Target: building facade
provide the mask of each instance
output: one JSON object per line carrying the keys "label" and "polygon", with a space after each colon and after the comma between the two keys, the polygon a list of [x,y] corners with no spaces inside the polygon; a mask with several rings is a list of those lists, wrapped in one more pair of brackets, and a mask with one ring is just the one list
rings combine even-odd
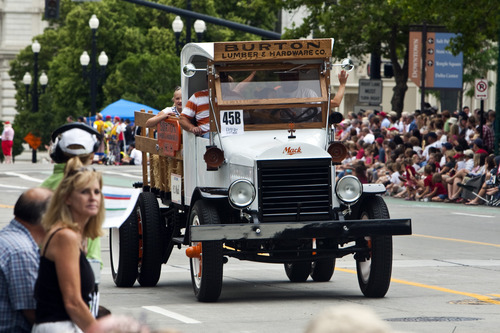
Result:
{"label": "building facade", "polygon": [[0,88],[0,121],[13,121],[16,113],[15,86],[8,73],[10,68],[10,63],[16,56],[20,50],[31,44],[34,36],[42,33],[47,24],[43,19],[45,0],[0,0]]}

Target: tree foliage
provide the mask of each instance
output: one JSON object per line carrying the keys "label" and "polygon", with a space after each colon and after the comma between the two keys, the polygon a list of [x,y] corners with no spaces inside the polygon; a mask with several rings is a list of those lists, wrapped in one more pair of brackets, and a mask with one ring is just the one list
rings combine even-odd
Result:
{"label": "tree foliage", "polygon": [[[110,59],[104,73],[101,69],[101,77],[97,99],[97,111],[121,98],[148,105],[159,110],[171,104],[174,87],[180,84],[180,66],[175,44],[175,37],[171,29],[174,14],[138,5],[121,0],[103,0],[99,2],[76,2],[69,0],[60,0],[60,19],[49,22],[50,26],[40,35],[35,37],[41,45],[38,61],[39,74],[44,70],[49,78],[49,84],[43,94],[39,88],[39,112],[31,113],[32,97],[26,94],[26,89],[22,81],[25,72],[30,72],[33,78],[34,58],[30,45],[22,50],[12,62],[9,73],[15,84],[16,91],[17,113],[15,120],[16,137],[21,138],[30,132],[41,137],[44,144],[49,144],[51,132],[65,122],[67,117],[90,116],[90,81],[84,77],[79,59],[84,50],[91,54],[92,32],[88,24],[90,18],[94,13],[100,21],[96,34],[97,54],[104,50]],[[230,0],[223,1],[206,0],[191,0],[192,8],[197,12],[273,31],[277,21],[276,9],[271,11],[265,0],[246,1]],[[208,23],[204,41],[251,40],[261,39],[260,37],[247,33]],[[157,3],[185,9],[186,0],[158,0]],[[186,26],[180,38],[185,39]],[[192,41],[196,39],[192,28]]]}

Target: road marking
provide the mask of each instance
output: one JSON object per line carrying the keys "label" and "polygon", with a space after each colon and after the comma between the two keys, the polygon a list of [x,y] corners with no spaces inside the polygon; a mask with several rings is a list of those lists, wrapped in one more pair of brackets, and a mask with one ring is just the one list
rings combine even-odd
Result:
{"label": "road marking", "polygon": [[131,178],[142,179],[142,174],[141,176],[129,174],[127,173],[118,172],[108,171],[101,171],[106,174],[118,175]]}
{"label": "road marking", "polygon": [[44,181],[37,178],[31,177],[23,174],[12,172],[5,172],[6,175],[15,176],[16,176],[23,179],[39,183],[41,183]]}
{"label": "road marking", "polygon": [[[500,305],[500,301],[496,300],[484,295],[474,293],[464,292],[454,290],[442,287],[435,286],[414,282],[398,279],[391,278],[391,282],[393,282],[413,286],[423,288],[440,291],[448,293],[466,296],[474,298],[484,302],[493,304]],[[338,270],[349,273],[355,274],[358,273],[354,270],[339,268],[335,269]]]}
{"label": "road marking", "polygon": [[6,188],[19,189],[24,190],[29,188],[30,187],[16,186],[12,185],[0,184],[0,187]]}
{"label": "road marking", "polygon": [[188,324],[200,324],[201,322],[191,318],[182,315],[162,308],[157,306],[142,306],[142,308],[171,318],[182,322]]}
{"label": "road marking", "polygon": [[412,234],[412,236],[427,238],[443,240],[459,242],[473,244],[489,246],[498,247],[500,248],[500,244],[487,243],[483,242],[473,241],[459,239],[449,238],[434,236],[425,235],[417,234]]}
{"label": "road marking", "polygon": [[452,214],[457,215],[469,216],[474,217],[480,217],[491,218],[495,218],[496,216],[487,215],[475,214],[466,213],[456,212],[452,212]]}
{"label": "road marking", "polygon": [[0,204],[0,208],[7,208],[11,209],[15,207],[11,205]]}

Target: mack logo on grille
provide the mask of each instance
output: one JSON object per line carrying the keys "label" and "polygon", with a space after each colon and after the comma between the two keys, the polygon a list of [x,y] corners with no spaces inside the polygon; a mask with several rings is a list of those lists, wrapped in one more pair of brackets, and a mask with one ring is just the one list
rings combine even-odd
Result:
{"label": "mack logo on grille", "polygon": [[289,147],[285,147],[283,151],[283,154],[291,155],[298,154],[302,153],[301,148],[302,147],[295,148]]}

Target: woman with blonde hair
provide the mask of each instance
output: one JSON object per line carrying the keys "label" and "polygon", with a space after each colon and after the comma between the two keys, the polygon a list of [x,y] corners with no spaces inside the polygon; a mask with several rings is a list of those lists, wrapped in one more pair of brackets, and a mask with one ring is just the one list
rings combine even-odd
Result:
{"label": "woman with blonde hair", "polygon": [[42,244],[39,273],[35,286],[35,296],[37,303],[35,323],[32,333],[82,332],[96,321],[90,310],[90,295],[95,289],[95,278],[91,267],[85,256],[85,250],[86,238],[95,238],[103,235],[101,227],[104,219],[104,200],[102,192],[102,175],[91,168],[84,166],[78,157],[73,157],[67,162],[63,178],[53,196],[46,213],[42,220],[42,224],[47,231],[47,235]]}

